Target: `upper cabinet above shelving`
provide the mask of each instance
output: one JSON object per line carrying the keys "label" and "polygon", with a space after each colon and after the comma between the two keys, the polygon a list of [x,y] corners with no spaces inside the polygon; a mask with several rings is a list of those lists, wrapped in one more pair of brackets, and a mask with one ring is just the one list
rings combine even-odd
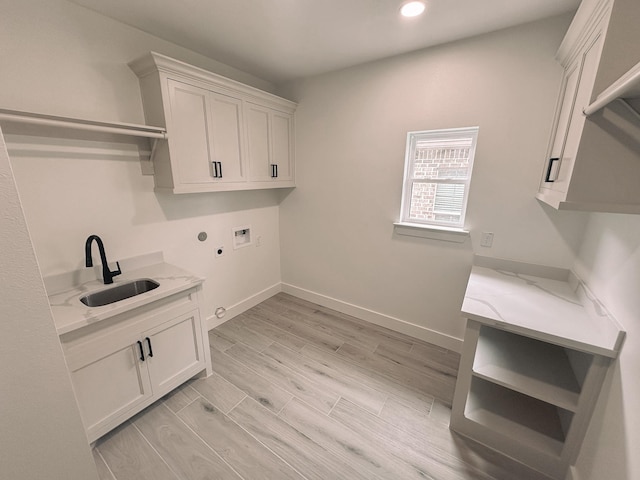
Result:
{"label": "upper cabinet above shelving", "polygon": [[636,0],[583,0],[581,5],[558,51],[557,59],[565,69],[547,156],[537,197],[541,201],[557,209],[626,213],[640,213],[640,99],[640,31],[637,27],[637,20],[640,16],[640,3]]}
{"label": "upper cabinet above shelving", "polygon": [[156,190],[178,193],[188,193],[294,187],[294,118],[296,103],[156,53],[152,52],[128,65],[139,76],[146,121],[166,127],[169,140],[158,145],[154,158],[154,174]]}

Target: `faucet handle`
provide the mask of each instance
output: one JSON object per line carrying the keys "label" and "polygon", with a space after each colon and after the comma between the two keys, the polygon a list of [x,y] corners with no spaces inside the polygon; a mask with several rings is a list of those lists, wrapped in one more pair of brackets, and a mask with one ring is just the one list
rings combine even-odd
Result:
{"label": "faucet handle", "polygon": [[121,269],[118,261],[117,263],[116,261],[117,269],[118,270],[110,271],[111,277],[112,277],[122,274]]}

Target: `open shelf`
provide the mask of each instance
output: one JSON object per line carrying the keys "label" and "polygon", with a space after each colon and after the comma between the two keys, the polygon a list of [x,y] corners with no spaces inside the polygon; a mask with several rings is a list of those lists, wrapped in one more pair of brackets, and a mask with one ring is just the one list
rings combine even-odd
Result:
{"label": "open shelf", "polygon": [[589,354],[566,349],[562,347],[490,327],[482,326],[480,332],[473,367],[473,375],[570,411],[576,411],[582,384],[592,358]]}
{"label": "open shelf", "polygon": [[574,414],[570,412],[550,404],[478,378],[473,378],[464,414],[466,418],[514,441],[550,455],[560,457],[563,448],[565,437]]}
{"label": "open shelf", "polygon": [[30,112],[19,111],[4,109],[0,109],[0,122],[5,122],[26,124],[75,130],[81,130],[127,136],[132,137],[142,137],[156,139],[167,139],[166,129],[152,126],[124,123],[107,122],[50,115]]}

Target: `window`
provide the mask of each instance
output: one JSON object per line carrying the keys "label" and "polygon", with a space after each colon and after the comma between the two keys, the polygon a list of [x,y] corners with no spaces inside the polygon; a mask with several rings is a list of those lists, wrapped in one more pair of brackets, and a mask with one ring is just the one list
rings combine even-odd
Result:
{"label": "window", "polygon": [[463,228],[478,131],[478,127],[412,132],[408,133],[407,141],[401,217],[402,223],[455,228]]}

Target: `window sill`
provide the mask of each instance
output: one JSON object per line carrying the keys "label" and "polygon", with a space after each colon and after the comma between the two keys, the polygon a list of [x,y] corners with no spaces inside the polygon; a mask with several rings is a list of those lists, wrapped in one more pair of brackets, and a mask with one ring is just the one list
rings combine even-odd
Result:
{"label": "window sill", "polygon": [[394,226],[396,234],[400,235],[432,239],[458,243],[464,243],[470,235],[469,231],[460,228],[456,228],[440,226],[436,226],[399,222],[395,222]]}

